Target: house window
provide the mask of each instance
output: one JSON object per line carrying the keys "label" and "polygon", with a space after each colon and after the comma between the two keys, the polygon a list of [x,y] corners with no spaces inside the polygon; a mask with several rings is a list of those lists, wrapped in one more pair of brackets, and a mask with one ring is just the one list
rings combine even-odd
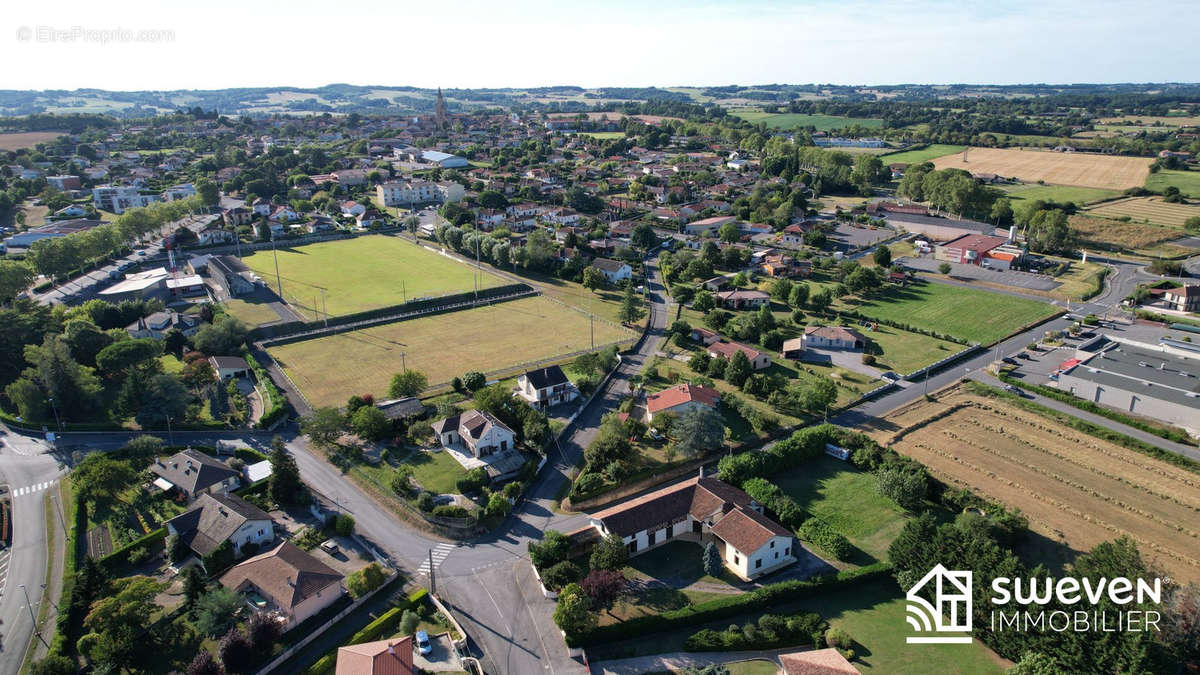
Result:
{"label": "house window", "polygon": [[630,553],[635,553],[637,550],[637,544],[636,537],[629,542],[628,547]]}
{"label": "house window", "polygon": [[673,530],[674,524],[667,526],[665,530],[665,540],[670,540],[673,536]]}
{"label": "house window", "polygon": [[755,567],[756,569],[761,568],[762,564],[762,559],[758,559],[756,560],[755,561]]}
{"label": "house window", "polygon": [[790,547],[785,547],[784,551],[783,552],[785,556],[790,554]]}
{"label": "house window", "polygon": [[656,542],[656,530],[650,530],[647,535],[648,541],[648,546],[653,546]]}
{"label": "house window", "polygon": [[779,558],[779,553],[777,550],[774,554],[774,558],[777,559]]}
{"label": "house window", "polygon": [[775,542],[773,541],[771,541],[769,546],[773,549],[775,545]]}
{"label": "house window", "polygon": [[735,565],[736,565],[740,564],[740,560],[739,556],[736,552],[733,557],[733,561]]}
{"label": "house window", "polygon": [[500,446],[500,450],[503,451],[507,450],[507,440],[502,440]]}

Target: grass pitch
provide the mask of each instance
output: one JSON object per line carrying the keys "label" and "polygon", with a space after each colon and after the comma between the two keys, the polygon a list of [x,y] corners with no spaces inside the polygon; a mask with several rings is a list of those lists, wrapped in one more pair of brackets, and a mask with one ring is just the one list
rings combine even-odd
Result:
{"label": "grass pitch", "polygon": [[906,164],[917,164],[962,151],[964,146],[959,145],[931,144],[924,148],[880,156],[881,160],[887,165],[899,163]]}
{"label": "grass pitch", "polygon": [[[323,242],[278,250],[278,262],[284,297],[302,314],[314,318],[321,310],[321,289],[325,288],[324,305],[330,316],[338,316],[398,304],[419,297],[440,295],[471,290],[475,287],[476,272],[473,266],[457,262],[397,237],[382,235],[369,235],[351,239]],[[244,257],[242,261],[275,288],[275,264],[271,249],[265,249]],[[480,288],[502,285],[504,280],[484,271],[478,275]]]}
{"label": "grass pitch", "polygon": [[[385,399],[392,376],[404,366],[425,373],[431,385],[444,383],[469,371],[490,372],[591,347],[589,320],[585,314],[544,298],[537,297],[415,319],[274,347],[269,350],[314,406],[341,406],[351,395],[369,393]],[[596,346],[635,336],[633,332],[598,319],[594,324]]]}

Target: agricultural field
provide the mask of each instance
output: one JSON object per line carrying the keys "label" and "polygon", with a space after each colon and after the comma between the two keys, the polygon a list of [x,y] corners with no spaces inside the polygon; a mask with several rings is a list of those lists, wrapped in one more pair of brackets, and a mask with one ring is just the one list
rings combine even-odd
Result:
{"label": "agricultural field", "polygon": [[1098,119],[1098,123],[1108,125],[1136,125],[1142,127],[1152,127],[1156,124],[1167,127],[1195,126],[1200,125],[1200,116],[1122,116]]}
{"label": "agricultural field", "polygon": [[1120,191],[1096,188],[1053,185],[1021,184],[1002,188],[1010,199],[1053,201],[1059,203],[1074,203],[1080,206],[1093,202],[1118,196]]}
{"label": "agricultural field", "polygon": [[1084,210],[1090,214],[1115,219],[1128,216],[1132,221],[1152,223],[1177,227],[1182,227],[1189,218],[1200,216],[1200,206],[1189,204],[1179,204],[1163,202],[1161,197],[1132,197],[1103,203]]}
{"label": "agricultural field", "polygon": [[1162,192],[1166,187],[1175,186],[1186,196],[1194,198],[1200,198],[1200,171],[1192,170],[1168,170],[1164,169],[1149,175],[1145,182],[1145,188],[1157,192]]}
{"label": "agricultural field", "polygon": [[[338,316],[397,304],[419,297],[440,295],[471,290],[475,287],[476,271],[472,266],[454,261],[402,239],[384,235],[370,235],[349,239],[323,242],[278,250],[278,265],[285,299],[305,315],[314,315],[322,310],[316,303],[323,302],[329,315]],[[244,257],[243,262],[264,279],[275,280],[275,262],[271,250],[261,250]],[[485,272],[479,275],[480,288],[503,285],[505,280]],[[325,289],[323,300],[320,289]]]}
{"label": "agricultural field", "polygon": [[964,147],[959,145],[932,144],[924,148],[885,155],[881,157],[885,165],[900,163],[907,164],[917,164],[955,153],[960,153]]}
{"label": "agricultural field", "polygon": [[[314,406],[342,405],[350,395],[370,392],[381,398],[386,394],[392,375],[403,367],[424,372],[432,385],[445,383],[467,371],[491,372],[591,347],[589,321],[585,314],[545,298],[533,297],[477,308],[403,321],[274,347],[269,350]],[[594,323],[596,346],[635,337],[633,331],[598,319]]]}
{"label": "agricultural field", "polygon": [[24,132],[0,133],[0,150],[9,151],[13,151],[26,148],[32,148],[38,144],[50,141],[62,135],[64,132],[50,132]]}
{"label": "agricultural field", "polygon": [[935,401],[920,400],[897,409],[878,422],[872,435],[880,442],[925,464],[935,476],[953,486],[967,487],[1028,517],[1031,530],[1044,540],[1033,545],[1047,556],[1055,549],[1065,561],[1103,541],[1127,535],[1136,542],[1145,557],[1163,566],[1172,576],[1185,582],[1200,579],[1200,528],[1194,515],[1200,507],[1199,475],[1066,426],[1002,399],[984,397],[959,384],[941,393]]}
{"label": "agricultural field", "polygon": [[621,131],[611,131],[607,132],[581,132],[580,135],[592,137],[597,140],[609,140],[623,138],[625,137],[625,133]]}
{"label": "agricultural field", "polygon": [[1069,216],[1068,225],[1083,245],[1108,250],[1120,250],[1156,254],[1161,249],[1163,254],[1172,257],[1188,250],[1180,246],[1167,243],[1182,236],[1182,232],[1176,229],[1149,224],[1118,221],[1086,215],[1076,215]]}
{"label": "agricultural field", "polygon": [[1061,312],[1058,308],[1046,303],[1014,296],[935,283],[915,283],[903,288],[890,288],[866,300],[854,299],[842,303],[846,309],[853,309],[869,317],[906,324],[918,328],[950,335],[967,341],[987,344],[1007,336],[1026,325]]}
{"label": "agricultural field", "polygon": [[1024,149],[971,148],[968,152],[967,162],[963,162],[962,153],[946,156],[933,161],[937,169],[956,168],[976,173],[992,173],[1006,177],[1015,177],[1027,183],[1042,181],[1053,184],[1120,190],[1141,186],[1145,183],[1152,159],[1090,154],[1075,152],[1069,153]]}
{"label": "agricultural field", "polygon": [[755,110],[732,111],[733,115],[752,123],[764,122],[769,129],[778,130],[789,130],[798,126],[802,127],[813,126],[818,131],[827,131],[844,128],[854,125],[870,128],[878,128],[882,126],[882,118],[850,118],[835,116],[815,114],[781,113],[771,113]]}

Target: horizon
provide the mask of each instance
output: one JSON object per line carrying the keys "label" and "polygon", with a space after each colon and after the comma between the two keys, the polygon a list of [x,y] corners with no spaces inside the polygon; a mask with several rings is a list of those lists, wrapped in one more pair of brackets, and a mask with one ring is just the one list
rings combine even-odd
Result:
{"label": "horizon", "polygon": [[[329,82],[407,82],[403,85],[360,84],[355,86],[484,89],[578,86],[582,87],[723,86],[733,82],[817,82],[842,86],[894,86],[907,83],[979,83],[983,86],[1186,82],[1195,76],[1197,61],[1186,40],[1163,39],[1162,19],[1194,9],[1186,0],[1165,0],[1154,12],[1132,11],[1118,1],[1017,0],[1004,7],[965,5],[947,0],[911,0],[883,5],[866,0],[789,3],[761,0],[730,6],[709,0],[691,5],[674,0],[647,7],[625,0],[610,1],[605,8],[564,6],[541,0],[501,8],[476,0],[450,0],[434,8],[423,5],[396,6],[377,0],[347,0],[333,13],[311,1],[282,9],[217,0],[200,13],[191,7],[163,7],[141,0],[117,9],[71,0],[54,12],[71,20],[49,18],[39,6],[23,6],[9,11],[10,38],[0,41],[0,59],[37,65],[8,71],[6,89],[25,91],[96,89],[111,91],[164,91],[286,87],[312,89]],[[292,70],[287,85],[265,84],[265,71]]]}

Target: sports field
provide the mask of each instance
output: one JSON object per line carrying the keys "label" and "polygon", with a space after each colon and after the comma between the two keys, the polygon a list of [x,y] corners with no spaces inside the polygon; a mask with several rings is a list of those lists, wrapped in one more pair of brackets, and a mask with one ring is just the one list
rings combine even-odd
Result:
{"label": "sports field", "polygon": [[1009,295],[930,282],[912,284],[903,288],[893,287],[864,301],[852,300],[846,306],[866,316],[900,323],[953,336],[967,341],[987,344],[1009,335],[1023,326],[1063,311],[1047,303]]}
{"label": "sports field", "polygon": [[754,124],[764,122],[769,129],[784,130],[800,127],[814,126],[817,131],[827,131],[844,128],[854,125],[871,128],[878,128],[882,126],[882,118],[850,118],[835,116],[815,114],[781,113],[770,113],[754,110],[733,111],[732,114]]}
{"label": "sports field", "polygon": [[958,145],[932,144],[924,148],[881,156],[881,160],[887,165],[899,163],[906,164],[917,164],[951,154],[961,152],[964,146]]}
{"label": "sports field", "polygon": [[[325,289],[323,301],[330,316],[338,316],[401,303],[418,297],[435,296],[471,290],[475,287],[476,272],[472,266],[452,260],[400,238],[383,235],[370,235],[350,239],[324,242],[278,250],[278,262],[284,297],[292,306],[306,316],[315,317],[314,310],[320,311],[321,289]],[[265,249],[244,257],[245,264],[275,287],[275,264],[271,249]],[[503,285],[505,280],[483,271],[478,277],[480,288]]]}
{"label": "sports field", "polygon": [[1010,198],[1027,200],[1031,201],[1038,200],[1053,201],[1059,203],[1074,203],[1081,206],[1096,201],[1120,195],[1119,191],[1096,188],[1055,185],[1018,185],[1006,188],[1002,188]]}
{"label": "sports field", "polygon": [[1200,171],[1166,170],[1161,170],[1150,175],[1146,180],[1145,187],[1150,190],[1160,192],[1169,186],[1175,186],[1186,196],[1194,198],[1200,198]]}
{"label": "sports field", "polygon": [[1145,158],[1021,149],[971,148],[965,163],[961,152],[936,159],[933,163],[937,169],[956,168],[975,173],[992,173],[1005,177],[1015,177],[1025,182],[1043,181],[1051,184],[1089,187],[1120,190],[1143,186],[1149,173],[1150,158]]}
{"label": "sports field", "polygon": [[[535,297],[384,325],[270,348],[271,353],[314,406],[343,405],[350,395],[368,393],[385,398],[392,375],[405,367],[425,373],[431,385],[444,383],[468,371],[490,372],[591,347],[588,316],[545,298]],[[597,319],[594,324],[596,346],[636,336],[632,331]]]}
{"label": "sports field", "polygon": [[1154,223],[1171,226],[1182,227],[1188,218],[1200,216],[1200,206],[1187,204],[1164,203],[1160,197],[1131,197],[1123,199],[1111,201],[1086,209],[1087,213],[1110,218],[1130,217],[1133,221]]}

